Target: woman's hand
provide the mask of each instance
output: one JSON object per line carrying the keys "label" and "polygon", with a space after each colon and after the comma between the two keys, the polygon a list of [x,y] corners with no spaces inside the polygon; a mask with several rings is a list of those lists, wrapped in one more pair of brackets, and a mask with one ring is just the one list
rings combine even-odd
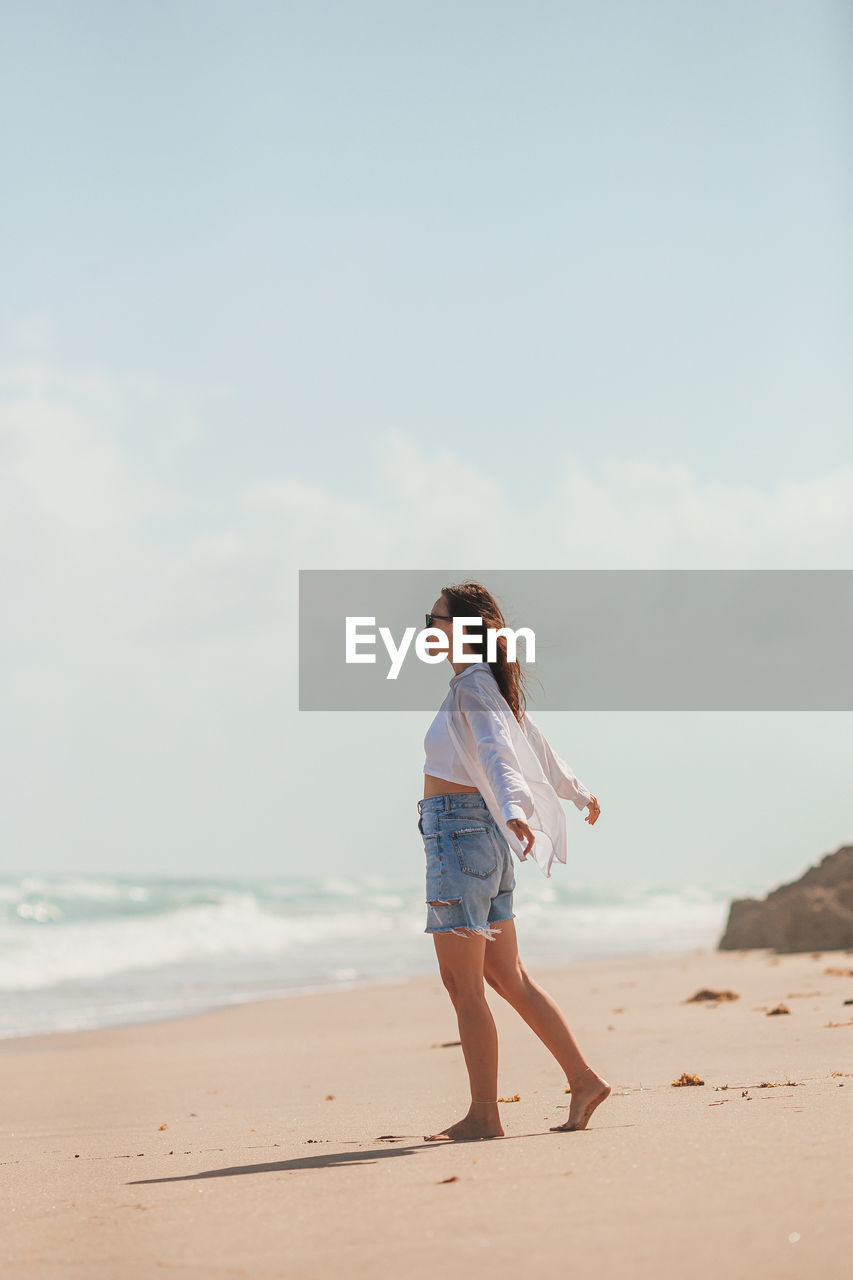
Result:
{"label": "woman's hand", "polygon": [[523,853],[520,855],[524,860],[532,847],[535,841],[531,828],[522,820],[516,819],[512,819],[507,821],[507,825],[520,840],[527,843]]}
{"label": "woman's hand", "polygon": [[589,811],[587,816],[584,820],[593,826],[601,812],[596,798],[593,794],[590,801],[586,807]]}

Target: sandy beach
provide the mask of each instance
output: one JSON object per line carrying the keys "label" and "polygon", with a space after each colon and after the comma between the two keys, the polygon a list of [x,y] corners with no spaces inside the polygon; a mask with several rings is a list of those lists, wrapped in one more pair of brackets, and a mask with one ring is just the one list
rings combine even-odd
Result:
{"label": "sandy beach", "polygon": [[[243,1005],[168,1022],[0,1041],[3,1109],[3,1277],[144,1277],[163,1274],[206,1277],[436,1276],[574,1275],[584,1277],[840,1277],[848,1275],[853,1237],[850,1212],[853,1058],[853,960],[850,952],[778,956],[765,952],[708,952],[528,969],[560,1003],[588,1059],[614,1088],[583,1133],[550,1133],[568,1114],[569,1096],[556,1061],[497,993],[486,991],[500,1037],[499,1096],[506,1137],[465,1143],[425,1143],[424,1136],[463,1116],[470,1099],[454,1011],[438,976]],[[734,991],[737,1000],[686,1002],[701,988]],[[672,1087],[682,1073],[699,1075],[704,1085]],[[768,1015],[781,1002],[791,1013]]]}

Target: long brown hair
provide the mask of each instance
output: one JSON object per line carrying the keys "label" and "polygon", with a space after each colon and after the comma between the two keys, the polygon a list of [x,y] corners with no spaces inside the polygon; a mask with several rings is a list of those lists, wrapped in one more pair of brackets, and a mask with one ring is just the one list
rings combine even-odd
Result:
{"label": "long brown hair", "polygon": [[[499,629],[507,625],[496,599],[480,582],[469,580],[463,583],[442,587],[441,594],[447,601],[450,616],[479,617],[483,622],[481,633],[482,638],[478,638],[476,628],[470,627],[470,639],[466,640],[465,648],[478,657],[472,657],[472,661],[486,661],[486,632],[488,628]],[[506,637],[498,635],[496,645],[496,660],[488,663],[503,696],[516,719],[521,723],[526,703],[524,688],[527,678],[519,662],[508,662]]]}

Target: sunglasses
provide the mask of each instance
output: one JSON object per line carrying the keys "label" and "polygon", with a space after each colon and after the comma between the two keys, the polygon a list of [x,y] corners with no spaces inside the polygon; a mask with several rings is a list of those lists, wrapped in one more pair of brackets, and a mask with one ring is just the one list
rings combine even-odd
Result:
{"label": "sunglasses", "polygon": [[432,613],[425,613],[426,627],[431,628],[433,624],[433,619],[448,620],[452,621],[452,617],[448,615],[443,615]]}

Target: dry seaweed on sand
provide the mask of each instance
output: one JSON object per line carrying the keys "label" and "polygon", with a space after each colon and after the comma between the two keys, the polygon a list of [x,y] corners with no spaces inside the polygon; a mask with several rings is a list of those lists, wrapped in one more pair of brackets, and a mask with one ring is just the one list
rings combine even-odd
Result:
{"label": "dry seaweed on sand", "polygon": [[685,1086],[693,1085],[698,1086],[704,1085],[705,1082],[697,1075],[683,1072],[679,1078],[671,1082],[672,1087]]}
{"label": "dry seaweed on sand", "polygon": [[766,1016],[790,1014],[790,1009],[784,1003],[780,1003],[772,1009],[768,1010]]}
{"label": "dry seaweed on sand", "polygon": [[[736,1085],[731,1088],[750,1089],[784,1087],[796,1087],[801,1086],[805,1083],[787,1079],[783,1081],[764,1081],[757,1085],[751,1086]],[[727,1084],[718,1086],[714,1086],[715,1091],[721,1091],[728,1090],[730,1086]]]}
{"label": "dry seaweed on sand", "polygon": [[700,989],[695,994],[684,1001],[684,1003],[701,1002],[714,1002],[731,1001],[739,999],[739,995],[731,990]]}

